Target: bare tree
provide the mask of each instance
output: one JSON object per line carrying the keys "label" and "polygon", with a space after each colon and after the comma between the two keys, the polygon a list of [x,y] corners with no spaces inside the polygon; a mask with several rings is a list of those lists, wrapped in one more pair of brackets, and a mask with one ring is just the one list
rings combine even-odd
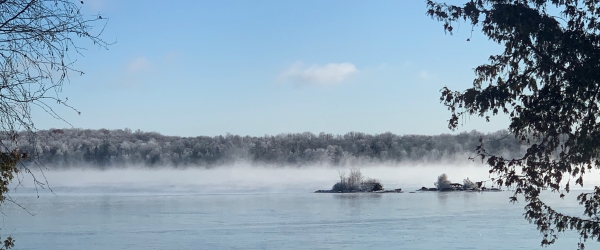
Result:
{"label": "bare tree", "polygon": [[338,174],[340,179],[340,183],[345,183],[345,178],[346,180],[345,175],[347,174],[343,171],[339,171],[338,169]]}
{"label": "bare tree", "polygon": [[443,175],[438,176],[437,180],[438,181],[433,184],[437,187],[438,190],[442,190],[446,188],[450,188],[451,186],[451,181],[450,181],[445,173],[441,174]]}
{"label": "bare tree", "polygon": [[358,168],[351,168],[349,175],[346,178],[346,174],[347,173],[338,171],[340,181],[333,186],[332,190],[345,192],[350,191],[360,191],[360,189],[362,182],[364,178],[362,174]]}
{"label": "bare tree", "polygon": [[347,179],[348,185],[351,190],[359,190],[362,183],[364,177],[361,172],[360,169],[356,168],[351,168],[350,171],[350,173]]}
{"label": "bare tree", "polygon": [[84,73],[72,67],[76,61],[75,56],[80,54],[86,49],[76,44],[83,42],[90,42],[101,48],[107,48],[107,43],[99,37],[104,28],[98,30],[96,34],[91,33],[94,25],[103,18],[99,15],[87,19],[81,12],[80,5],[84,2],[77,3],[66,0],[0,0],[0,129],[9,135],[13,135],[17,130],[36,131],[30,113],[32,105],[38,106],[56,118],[62,119],[49,104],[56,103],[71,108],[67,103],[68,98],[61,98],[59,94],[65,81],[69,81],[69,74],[74,73],[80,75]]}
{"label": "bare tree", "polygon": [[478,186],[467,177],[467,178],[463,180],[463,188],[466,189],[477,189],[478,191],[479,187]]}
{"label": "bare tree", "polygon": [[[0,203],[7,199],[8,186],[18,172],[32,173],[23,165],[18,165],[19,160],[28,156],[25,152],[19,152],[16,144],[18,131],[26,131],[31,140],[35,139],[35,128],[31,115],[31,106],[37,106],[55,118],[64,121],[55,111],[52,106],[57,104],[78,112],[67,103],[68,98],[61,98],[60,94],[63,84],[69,81],[69,74],[83,75],[83,72],[74,68],[76,57],[81,55],[85,48],[79,44],[87,42],[105,50],[109,44],[100,38],[106,22],[100,15],[87,17],[80,12],[83,1],[55,0],[0,0],[0,132],[1,136],[0,161]],[[5,250],[15,245],[11,237],[7,237],[1,247]],[[44,183],[37,180],[34,175],[36,186]],[[94,26],[99,23],[103,24],[95,31]]]}

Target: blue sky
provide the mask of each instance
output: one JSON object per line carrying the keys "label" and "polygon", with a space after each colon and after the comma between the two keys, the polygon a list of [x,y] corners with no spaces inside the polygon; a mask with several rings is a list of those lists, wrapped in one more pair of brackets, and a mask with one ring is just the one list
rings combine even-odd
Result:
{"label": "blue sky", "polygon": [[[86,16],[99,14],[109,19],[103,38],[109,42],[117,41],[106,50],[98,50],[90,44],[81,44],[88,48],[84,57],[78,57],[76,67],[86,72],[83,76],[72,75],[70,83],[64,86],[62,94],[82,115],[57,107],[57,112],[76,128],[137,129],[171,135],[189,136],[226,134],[259,135],[309,131],[342,134],[351,131],[370,133],[425,134],[451,133],[447,128],[449,113],[439,102],[439,90],[446,85],[457,90],[469,87],[474,76],[472,69],[485,62],[490,54],[499,52],[501,48],[475,31],[469,43],[470,26],[462,24],[455,36],[444,35],[442,24],[426,17],[425,1],[351,1],[347,0],[303,1],[152,1],[86,0],[83,9]],[[506,127],[506,119],[494,119],[489,124],[476,117],[466,117],[467,123],[457,131],[493,131]],[[70,127],[36,110],[34,120],[39,129]]]}

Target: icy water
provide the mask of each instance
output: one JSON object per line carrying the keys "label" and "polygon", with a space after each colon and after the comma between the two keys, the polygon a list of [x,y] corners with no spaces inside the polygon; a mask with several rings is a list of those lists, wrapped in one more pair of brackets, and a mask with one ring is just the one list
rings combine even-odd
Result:
{"label": "icy water", "polygon": [[[538,231],[522,217],[523,204],[508,204],[508,192],[482,193],[460,192],[449,193],[355,194],[316,194],[300,190],[275,193],[248,192],[232,193],[214,193],[174,192],[158,194],[141,190],[105,190],[101,192],[89,192],[71,188],[68,192],[55,189],[55,194],[44,194],[39,198],[28,194],[16,195],[15,200],[36,216],[29,215],[25,210],[9,204],[3,205],[4,219],[1,233],[3,237],[9,234],[16,238],[16,249],[385,249],[575,249],[579,238],[571,232],[565,234],[550,248],[539,247],[541,237]],[[575,194],[570,194],[565,202],[558,199],[556,194],[544,194],[556,207],[568,212],[579,214],[573,208]],[[600,243],[588,242],[588,249],[600,248]]]}
{"label": "icy water", "polygon": [[[366,176],[380,179],[387,189],[402,187],[406,193],[366,194],[334,194],[312,193],[315,189],[329,189],[344,169],[328,167],[280,168],[237,166],[208,169],[175,170],[167,168],[152,170],[129,168],[104,171],[82,170],[47,171],[44,175],[55,191],[41,190],[39,199],[31,191],[31,180],[22,179],[23,186],[13,193],[13,198],[27,210],[8,203],[2,204],[3,220],[0,233],[2,237],[12,235],[16,240],[16,249],[244,249],[515,249],[575,249],[579,238],[571,232],[561,236],[555,245],[548,248],[540,247],[541,237],[537,229],[523,218],[523,204],[508,204],[509,192],[483,193],[462,192],[446,193],[431,192],[421,193],[407,193],[423,186],[431,186],[439,174],[447,173],[451,180],[460,181],[468,176],[473,180],[487,180],[487,168],[472,166],[441,165],[437,166],[389,166],[365,167],[360,170]],[[575,210],[577,190],[561,201],[556,194],[544,193],[546,200],[558,210],[569,214],[582,215],[582,210]],[[586,180],[587,185],[600,185],[600,178],[592,179],[589,174]],[[587,249],[600,249],[600,243],[588,242]]]}

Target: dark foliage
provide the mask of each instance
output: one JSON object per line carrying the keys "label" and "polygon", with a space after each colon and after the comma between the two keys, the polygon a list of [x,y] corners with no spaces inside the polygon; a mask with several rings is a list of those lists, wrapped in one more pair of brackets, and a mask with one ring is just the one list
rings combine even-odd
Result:
{"label": "dark foliage", "polygon": [[332,191],[341,192],[348,192],[352,190],[346,184],[341,182],[337,182],[332,188]]}
{"label": "dark foliage", "polygon": [[478,147],[479,156],[490,166],[490,173],[501,176],[496,181],[498,185],[512,186],[515,191],[511,201],[517,201],[517,196],[522,195],[526,203],[524,217],[539,229],[543,236],[542,246],[554,243],[560,232],[570,229],[578,232],[582,241],[578,247],[583,250],[585,241],[589,238],[600,241],[600,190],[597,186],[593,192],[579,195],[578,199],[584,210],[583,216],[566,215],[550,207],[538,198],[542,189],[558,192],[561,197],[570,190],[571,179],[577,185],[583,185],[584,175],[600,165],[600,125],[597,120],[600,115],[600,19],[600,1],[581,0],[472,0],[458,6],[429,1],[427,15],[444,23],[444,30],[452,35],[456,22],[465,21],[473,26],[473,31],[478,29],[491,40],[504,47],[503,53],[489,56],[489,63],[476,67],[473,86],[463,91],[453,91],[443,87],[441,100],[451,112],[450,129],[457,128],[460,117],[467,115],[477,115],[489,120],[491,116],[503,113],[510,119],[509,132],[527,146],[527,150],[519,157],[505,157],[492,152],[485,144]]}
{"label": "dark foliage", "polygon": [[384,190],[383,185],[381,183],[377,182],[378,183],[375,183],[371,191],[379,191]]}

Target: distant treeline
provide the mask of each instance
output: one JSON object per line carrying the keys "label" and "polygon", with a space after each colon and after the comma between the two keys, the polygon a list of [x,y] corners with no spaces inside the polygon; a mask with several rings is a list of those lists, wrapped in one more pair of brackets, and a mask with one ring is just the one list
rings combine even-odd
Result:
{"label": "distant treeline", "polygon": [[211,167],[233,164],[237,162],[247,162],[263,165],[273,165],[300,166],[326,164],[331,165],[351,165],[356,164],[418,162],[430,163],[463,160],[470,156],[474,156],[480,138],[484,138],[485,146],[490,153],[501,154],[507,157],[517,157],[523,155],[522,147],[515,138],[506,131],[485,134],[475,131],[453,135],[445,134],[431,136],[419,135],[398,135],[387,133],[373,135],[356,132],[351,132],[343,135],[303,133],[287,134],[260,137],[232,135],[210,137],[206,136],[190,137],[167,136],[154,132],[131,131],[130,129],[118,130],[64,129],[38,130],[36,141],[31,141],[24,135],[18,138],[18,150],[37,156],[39,161],[49,167],[80,167],[111,168],[131,165],[153,167],[169,166],[174,167]]}

